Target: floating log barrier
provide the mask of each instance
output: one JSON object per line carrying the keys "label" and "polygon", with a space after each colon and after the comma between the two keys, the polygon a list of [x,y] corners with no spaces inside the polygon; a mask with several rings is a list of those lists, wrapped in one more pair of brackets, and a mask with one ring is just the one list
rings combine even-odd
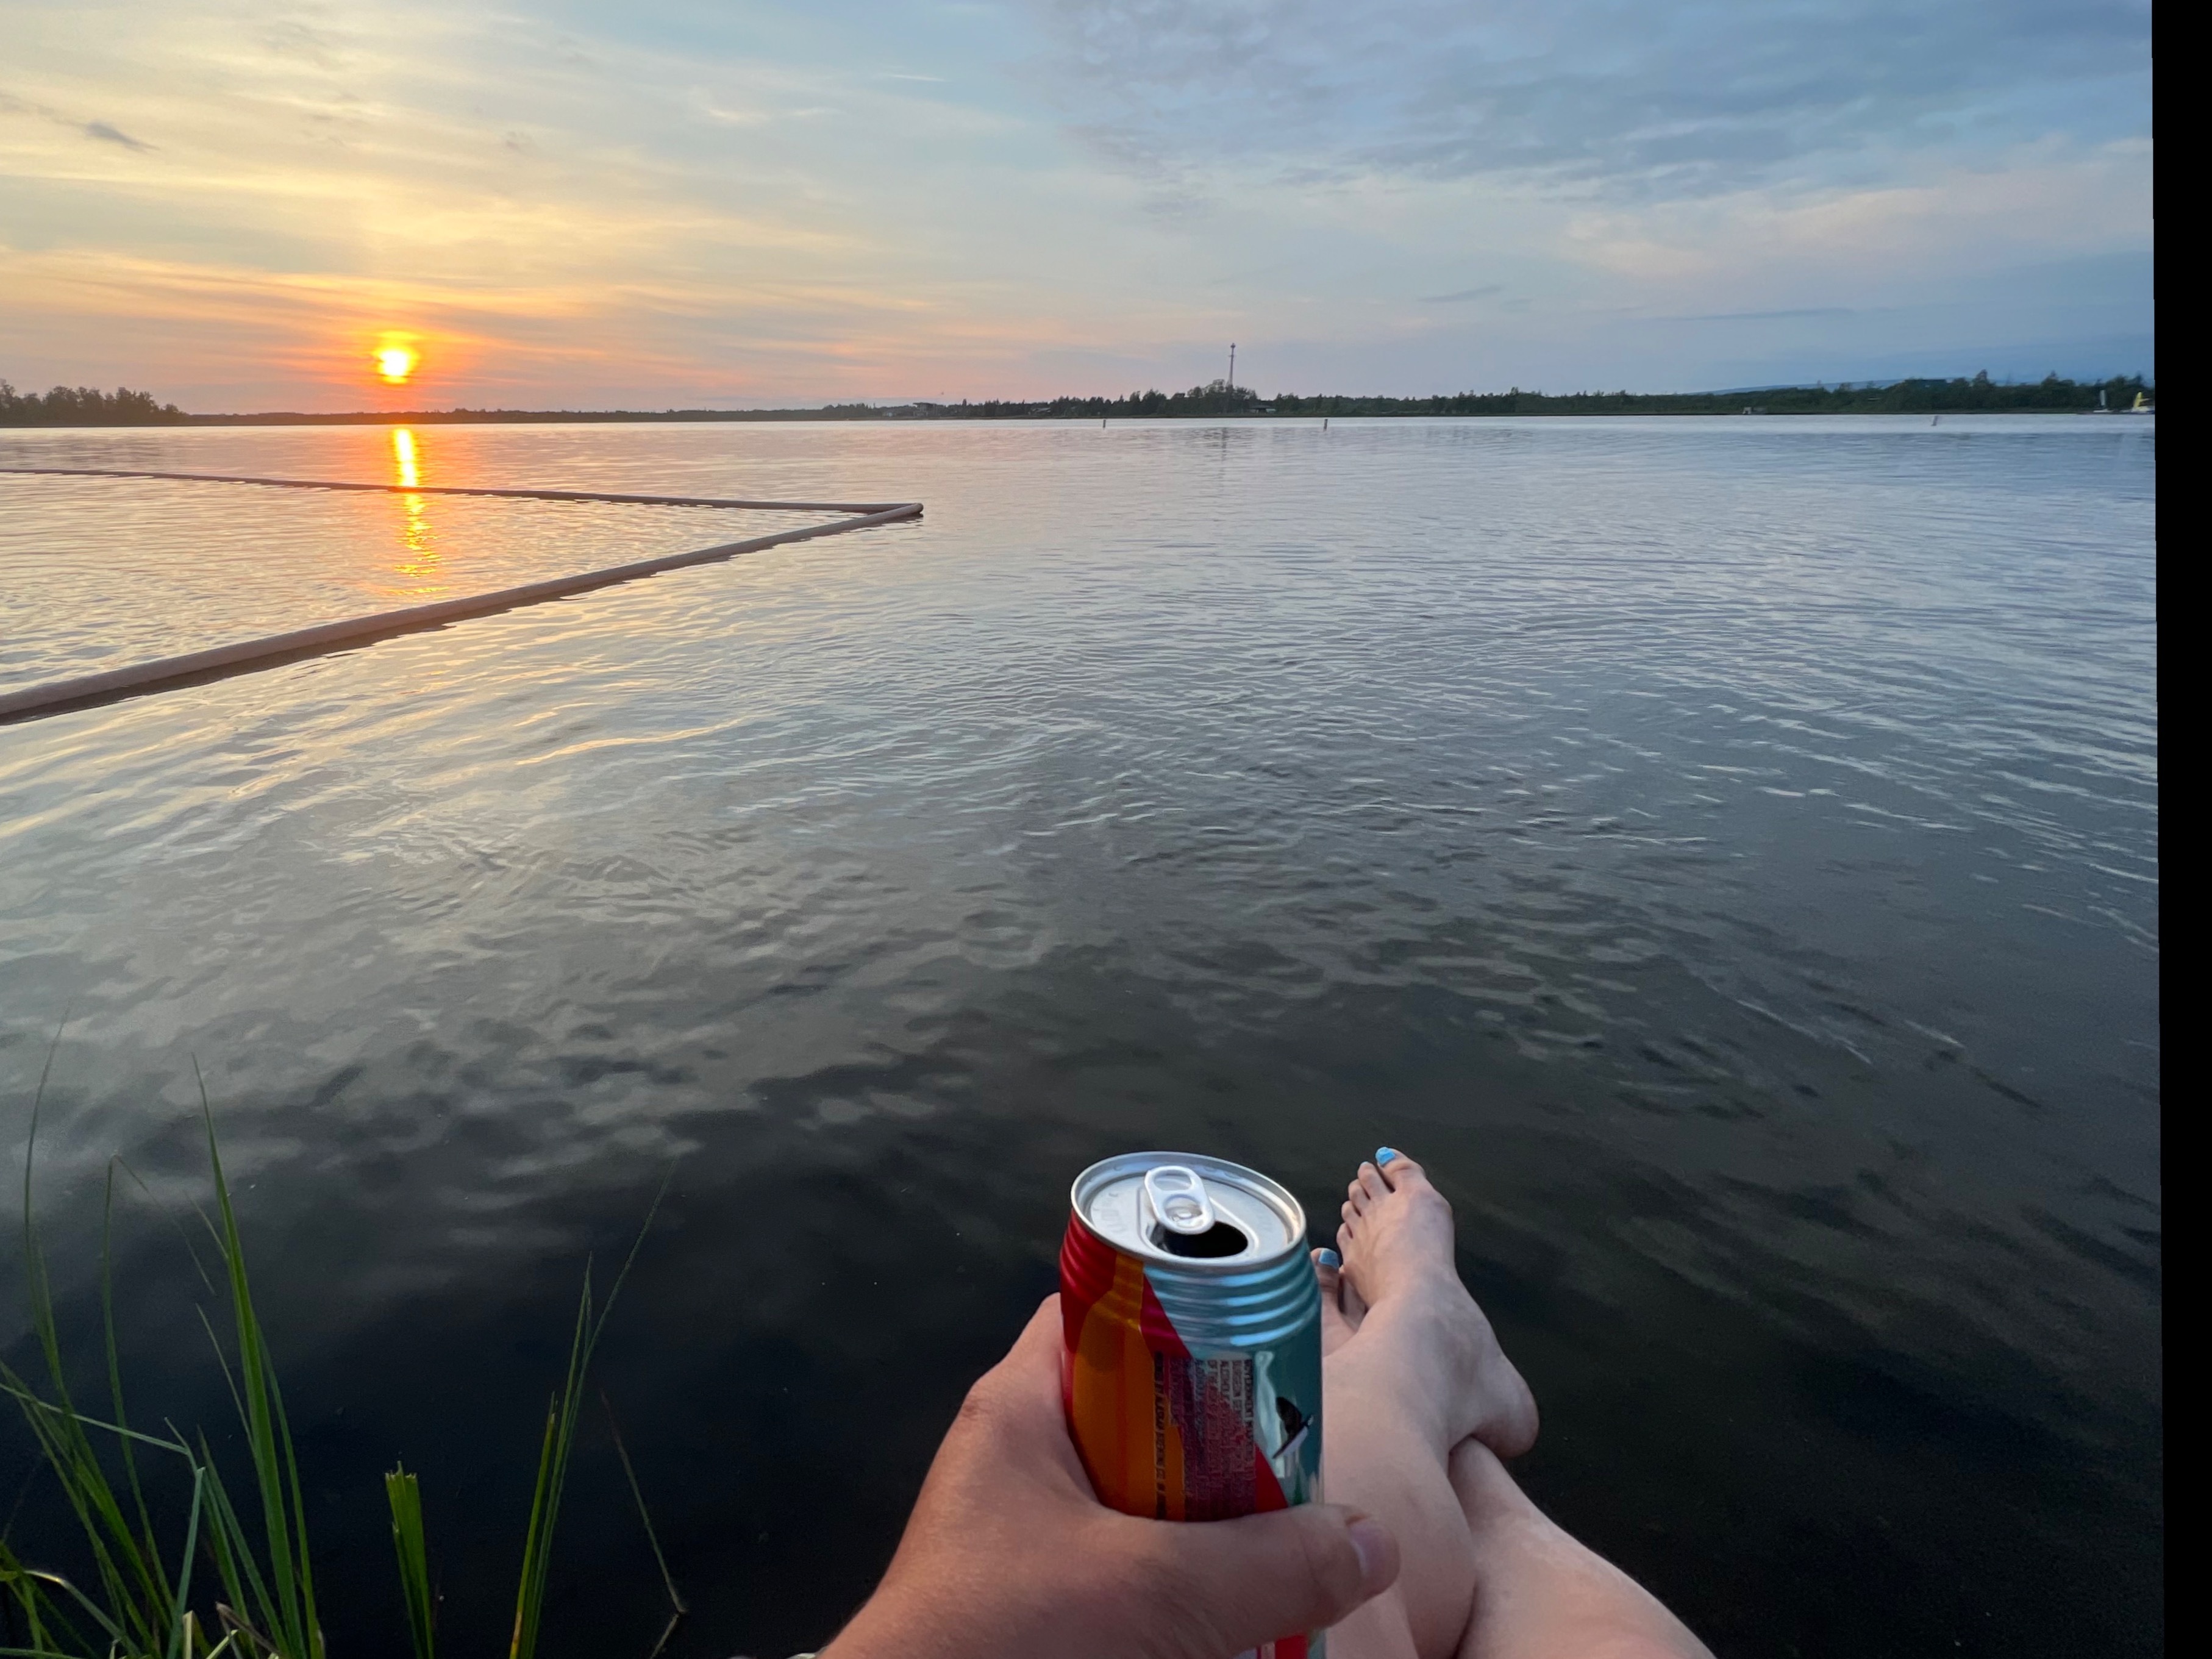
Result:
{"label": "floating log barrier", "polygon": [[106,469],[0,466],[0,473],[201,482],[283,488],[709,508],[846,513],[846,519],[568,576],[331,623],[0,694],[0,726],[252,672],[473,617],[529,606],[700,564],[720,562],[775,546],[918,518],[924,509],[921,502],[855,503],[769,501],[528,489],[415,485]]}

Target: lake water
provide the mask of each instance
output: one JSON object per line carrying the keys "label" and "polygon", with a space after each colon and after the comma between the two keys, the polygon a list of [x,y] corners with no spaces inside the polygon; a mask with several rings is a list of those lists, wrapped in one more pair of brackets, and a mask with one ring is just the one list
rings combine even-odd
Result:
{"label": "lake water", "polygon": [[[222,1427],[227,1408],[172,1218],[205,1190],[191,1060],[204,1068],[304,1455],[334,1655],[400,1650],[380,1471],[420,1469],[453,1653],[501,1644],[537,1442],[587,1255],[618,1255],[672,1170],[599,1370],[692,1615],[673,1652],[779,1655],[823,1641],[874,1580],[959,1394],[1050,1287],[1068,1180],[1097,1157],[1150,1145],[1218,1152],[1279,1176],[1328,1218],[1354,1162],[1385,1141],[1425,1158],[1459,1209],[1462,1266],[1539,1394],[1547,1429],[1522,1476],[1540,1503],[1654,1586],[1725,1655],[2154,1654],[2163,1632],[2154,422],[2132,419],[1832,420],[422,428],[412,438],[422,482],[927,502],[927,516],[222,682],[0,730],[0,1081],[15,1143],[56,1027],[37,1198],[70,1331],[94,1359],[101,1178],[119,1154],[118,1310],[137,1413]],[[349,614],[756,533],[740,514],[0,477],[0,689]],[[665,1599],[601,1417],[579,1448],[549,1650],[644,1655]],[[0,463],[393,479],[389,430],[0,433]],[[50,1536],[51,1486],[33,1486],[12,1535]],[[0,1333],[27,1359],[13,1267]],[[11,1498],[30,1466],[20,1433],[0,1461]]]}

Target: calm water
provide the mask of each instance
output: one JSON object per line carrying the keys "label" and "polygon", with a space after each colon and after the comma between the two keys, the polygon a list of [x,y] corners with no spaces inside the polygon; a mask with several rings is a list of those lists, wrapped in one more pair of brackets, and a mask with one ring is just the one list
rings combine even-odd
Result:
{"label": "calm water", "polygon": [[[118,1224],[122,1317],[139,1413],[222,1421],[172,1213],[204,1189],[191,1060],[204,1067],[307,1460],[336,1654],[394,1652],[402,1640],[378,1474],[400,1455],[421,1470],[455,1653],[500,1643],[537,1436],[586,1255],[619,1252],[673,1170],[601,1371],[694,1615],[678,1652],[781,1654],[821,1641],[873,1581],[958,1395],[1049,1287],[1066,1182],[1095,1157],[1158,1143],[1257,1163],[1329,1216],[1353,1161],[1384,1140],[1423,1155],[1460,1207],[1462,1266],[1537,1389],[1547,1427],[1523,1474],[1540,1502],[1654,1585],[1725,1654],[2154,1653],[2162,1639],[2154,425],[2136,420],[1747,420],[1263,425],[428,428],[415,434],[425,481],[926,501],[928,516],[247,678],[0,731],[0,1087],[16,1126],[60,1021],[38,1198],[73,1329],[91,1339],[101,1171],[119,1153],[139,1176]],[[335,616],[750,532],[726,515],[0,478],[1,684]],[[555,1617],[559,1654],[644,1653],[662,1620],[659,1583],[601,1422],[580,1452]],[[0,461],[392,478],[392,434],[355,429],[0,435]],[[15,1528],[35,1541],[51,1489],[33,1486]],[[11,1267],[4,1336],[25,1358]]]}

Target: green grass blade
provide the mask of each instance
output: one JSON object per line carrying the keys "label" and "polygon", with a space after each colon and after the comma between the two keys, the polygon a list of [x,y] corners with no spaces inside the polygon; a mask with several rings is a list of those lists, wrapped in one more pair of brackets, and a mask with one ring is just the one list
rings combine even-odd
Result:
{"label": "green grass blade", "polygon": [[[211,1297],[216,1294],[216,1285],[203,1261],[190,1233],[168,1207],[161,1204],[145,1182],[126,1161],[118,1156],[112,1159],[112,1167],[119,1169],[127,1175],[158,1214],[174,1231],[198,1276]],[[195,1214],[206,1224],[205,1218],[195,1203],[192,1206]]]}
{"label": "green grass blade", "polygon": [[[231,1609],[258,1630],[280,1630],[281,1607],[273,1593],[270,1581],[254,1552],[253,1543],[218,1471],[213,1468],[210,1458],[210,1477],[208,1486],[210,1545]],[[286,1650],[286,1659],[294,1659],[294,1650]]]}
{"label": "green grass blade", "polygon": [[55,1576],[26,1567],[9,1548],[0,1545],[0,1577],[22,1615],[33,1650],[81,1654],[97,1648],[77,1632],[74,1625],[52,1601],[46,1586]]}
{"label": "green grass blade", "polygon": [[38,1571],[29,1571],[25,1577],[63,1591],[77,1603],[78,1607],[107,1633],[110,1642],[117,1647],[125,1645],[125,1638],[120,1628],[99,1605],[68,1579],[58,1574]]}
{"label": "green grass blade", "polygon": [[550,1549],[552,1516],[547,1502],[558,1435],[559,1412],[557,1403],[550,1403],[531,1511],[525,1531],[523,1563],[520,1577],[515,1618],[510,1647],[510,1659],[533,1659],[541,1606],[543,1575],[538,1565],[541,1556]]}
{"label": "green grass blade", "polygon": [[[77,1418],[35,1399],[23,1406],[25,1419],[48,1466],[53,1470],[94,1559],[102,1595],[115,1621],[137,1628],[146,1616],[146,1609],[133,1594],[135,1556],[136,1536],[118,1538],[118,1525],[129,1529]],[[5,1389],[23,1403],[15,1386]]]}
{"label": "green grass blade", "polygon": [[525,1544],[510,1659],[533,1659],[550,1572],[550,1552],[590,1363],[620,1291],[638,1256],[672,1176],[672,1170],[664,1180],[603,1305],[594,1312],[591,1262],[588,1258],[563,1388],[550,1408]]}
{"label": "green grass blade", "polygon": [[534,1659],[550,1568],[550,1550],[564,1486],[568,1449],[574,1437],[575,1398],[580,1374],[586,1360],[591,1325],[592,1297],[588,1262],[563,1389],[550,1403],[532,1505],[525,1532],[523,1560],[518,1589],[516,1612],[509,1659]]}
{"label": "green grass blade", "polygon": [[385,1486],[392,1517],[394,1544],[416,1659],[434,1659],[435,1600],[431,1588],[418,1479],[402,1466],[385,1475]]}
{"label": "green grass blade", "polygon": [[[82,1583],[21,1564],[0,1536],[0,1607],[27,1626],[28,1644],[0,1652],[59,1659],[325,1659],[315,1594],[304,1488],[277,1374],[253,1301],[236,1210],[223,1168],[203,1079],[201,1104],[216,1204],[200,1217],[215,1247],[230,1316],[228,1345],[204,1306],[199,1311],[245,1435],[258,1527],[250,1532],[203,1435],[163,1439],[130,1425],[114,1311],[112,1231],[115,1164],[111,1163],[104,1196],[100,1282],[103,1355],[112,1421],[84,1414],[70,1395],[47,1266],[40,1249],[33,1203],[35,1145],[40,1105],[55,1056],[51,1048],[33,1103],[23,1174],[25,1275],[30,1323],[44,1364],[45,1386],[37,1388],[0,1363],[0,1393],[15,1402],[78,1527],[95,1573]],[[550,1580],[550,1556],[592,1364],[620,1291],[638,1257],[669,1182],[665,1181],[601,1304],[587,1261],[564,1376],[549,1407],[523,1548],[510,1659],[535,1659]],[[434,1659],[435,1593],[432,1589],[418,1478],[398,1467],[385,1480],[415,1659]],[[185,1458],[194,1482],[173,1581],[169,1576],[137,1456],[140,1446]],[[659,1655],[688,1611],[670,1571],[617,1424],[615,1444],[674,1611],[653,1652]],[[214,1646],[190,1605],[196,1564],[204,1549],[224,1599],[215,1604],[223,1636]],[[215,1283],[193,1250],[193,1261],[212,1293]]]}
{"label": "green grass blade", "polygon": [[600,1393],[614,1443],[658,1567],[674,1612],[679,1619],[689,1613],[688,1607],[677,1588],[657,1535],[632,1462],[619,1428],[611,1401],[603,1389]]}
{"label": "green grass blade", "polygon": [[77,1413],[69,1412],[41,1399],[10,1369],[0,1364],[0,1392],[18,1400],[28,1410],[34,1410],[51,1419],[66,1418],[79,1426],[98,1429],[127,1440],[190,1456],[191,1449],[179,1440],[167,1440]]}
{"label": "green grass blade", "polygon": [[237,1382],[256,1488],[260,1498],[270,1596],[265,1634],[289,1659],[322,1659],[323,1644],[315,1603],[305,1508],[295,1454],[276,1374],[252,1304],[243,1248],[202,1079],[202,1108],[220,1224],[218,1237],[232,1307],[237,1352]]}
{"label": "green grass blade", "polygon": [[177,1610],[176,1635],[170,1654],[190,1659],[189,1641],[191,1623],[189,1610],[190,1589],[204,1495],[206,1475],[205,1468],[196,1468],[192,1498],[189,1513],[185,1540],[179,1564],[175,1599]]}
{"label": "green grass blade", "polygon": [[[51,1281],[38,1238],[34,1199],[36,1143],[43,1098],[61,1035],[58,1030],[33,1097],[27,1134],[22,1187],[24,1269],[27,1310],[47,1376],[52,1398],[31,1389],[12,1369],[0,1366],[0,1389],[15,1399],[47,1467],[54,1473],[90,1554],[97,1574],[102,1622],[146,1649],[158,1648],[173,1619],[173,1600],[149,1528],[135,1523],[118,1498],[100,1455],[86,1431],[88,1424],[131,1437],[128,1427],[97,1424],[77,1413],[69,1387],[54,1310]],[[136,1468],[126,1437],[120,1444],[133,1492],[137,1491]],[[50,1581],[50,1576],[33,1572],[24,1584]],[[70,1583],[70,1595],[82,1598],[87,1593]]]}
{"label": "green grass blade", "polygon": [[209,1547],[223,1595],[231,1607],[252,1607],[259,1592],[259,1575],[219,1474],[211,1468],[208,1486]]}
{"label": "green grass blade", "polygon": [[[115,1421],[125,1431],[118,1445],[148,1558],[158,1558],[159,1551],[151,1515],[144,1496],[129,1432],[118,1344],[114,1325],[112,1241],[115,1168],[111,1162],[104,1182],[100,1273],[100,1296],[105,1357]],[[196,1483],[195,1509],[198,1499]]]}

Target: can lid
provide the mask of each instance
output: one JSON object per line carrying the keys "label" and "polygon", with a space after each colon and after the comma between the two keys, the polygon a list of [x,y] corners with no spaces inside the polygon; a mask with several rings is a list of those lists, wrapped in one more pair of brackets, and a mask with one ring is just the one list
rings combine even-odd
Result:
{"label": "can lid", "polygon": [[1257,1172],[1223,1160],[1173,1152],[1128,1153],[1093,1165],[1077,1178],[1071,1194],[1073,1212],[1098,1237],[1127,1253],[1201,1272],[1241,1272],[1278,1259],[1304,1244],[1305,1221],[1302,1208],[1285,1188]]}

